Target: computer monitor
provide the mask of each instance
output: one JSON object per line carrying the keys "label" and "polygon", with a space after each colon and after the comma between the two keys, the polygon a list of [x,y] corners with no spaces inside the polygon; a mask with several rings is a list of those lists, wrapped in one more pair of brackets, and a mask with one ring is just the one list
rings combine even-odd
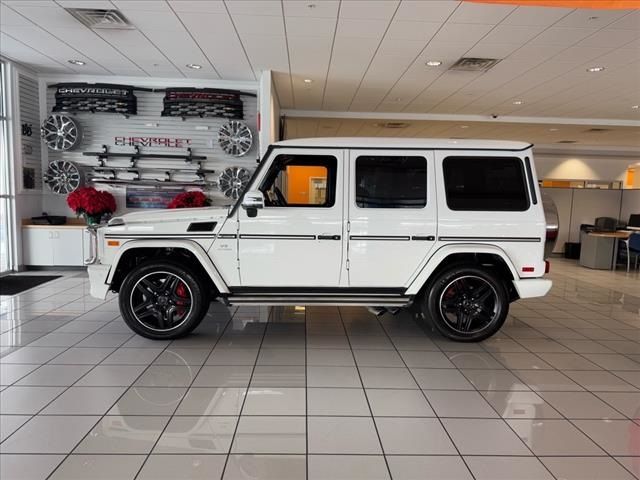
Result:
{"label": "computer monitor", "polygon": [[595,219],[595,230],[603,232],[612,232],[616,230],[618,221],[614,218],[608,217],[599,217]]}
{"label": "computer monitor", "polygon": [[640,228],[640,214],[631,214],[629,218],[628,225],[629,227]]}

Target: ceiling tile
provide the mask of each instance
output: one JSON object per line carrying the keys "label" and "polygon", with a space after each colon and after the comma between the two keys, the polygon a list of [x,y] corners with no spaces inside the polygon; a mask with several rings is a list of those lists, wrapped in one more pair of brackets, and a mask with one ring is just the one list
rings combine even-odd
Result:
{"label": "ceiling tile", "polygon": [[226,14],[227,12],[224,3],[220,0],[209,0],[205,1],[199,0],[169,0],[168,3],[175,12],[184,12],[207,13]]}
{"label": "ceiling tile", "polygon": [[385,20],[389,21],[398,7],[399,0],[342,0],[340,10],[340,18],[348,19],[379,20]]}
{"label": "ceiling tile", "polygon": [[543,31],[544,27],[540,26],[524,26],[502,25],[498,25],[485,36],[482,40],[482,42],[489,43],[498,43],[506,44],[508,43],[521,45],[526,43],[534,37]]}
{"label": "ceiling tile", "polygon": [[290,0],[284,0],[283,3],[285,16],[288,17],[292,16],[299,17],[336,18],[338,13],[340,2],[339,0],[323,0],[314,2],[312,1]]}
{"label": "ceiling tile", "polygon": [[245,35],[281,36],[285,34],[283,18],[282,16],[236,14],[232,13],[232,18],[238,33],[241,37]]}
{"label": "ceiling tile", "polygon": [[601,28],[624,16],[630,12],[623,10],[609,10],[587,9],[577,9],[557,22],[556,26],[563,27]]}
{"label": "ceiling tile", "polygon": [[1,2],[0,7],[0,25],[15,26],[27,26],[33,24],[28,19],[24,17],[8,6]]}
{"label": "ceiling tile", "polygon": [[517,7],[512,6],[496,5],[489,4],[468,2],[462,2],[449,19],[450,22],[459,23],[489,24],[493,25],[497,24]]}
{"label": "ceiling tile", "polygon": [[388,21],[382,20],[358,19],[348,19],[341,16],[338,23],[336,35],[341,37],[362,38],[372,38],[381,39],[388,25]]}
{"label": "ceiling tile", "polygon": [[56,5],[55,8],[47,8],[28,6],[23,6],[15,5],[13,8],[18,12],[44,28],[51,27],[67,27],[72,28],[77,27],[80,25],[78,21],[63,9]]}
{"label": "ceiling tile", "polygon": [[492,25],[482,24],[474,24],[452,23],[447,22],[434,37],[433,41],[437,43],[449,43],[466,44],[470,47],[482,38],[493,28]]}
{"label": "ceiling tile", "polygon": [[461,2],[448,0],[431,0],[427,1],[421,0],[403,0],[398,9],[395,19],[399,20],[416,21],[440,23],[444,22],[459,5]]}
{"label": "ceiling tile", "polygon": [[278,0],[228,0],[225,2],[229,12],[233,15],[253,15],[282,16],[282,3]]}
{"label": "ceiling tile", "polygon": [[614,48],[621,47],[639,38],[640,38],[640,30],[624,30],[604,29],[586,38],[579,43],[580,46],[605,47],[609,47]]}
{"label": "ceiling tile", "polygon": [[429,39],[430,40],[439,28],[441,24],[424,22],[397,20],[397,19],[392,22],[387,31],[385,38],[422,41],[426,43]]}
{"label": "ceiling tile", "polygon": [[519,6],[502,21],[502,25],[529,26],[550,26],[571,12],[573,9],[565,8],[549,7],[527,6]]}
{"label": "ceiling tile", "polygon": [[336,26],[336,18],[310,17],[286,17],[285,21],[287,34],[288,37],[304,36],[333,38]]}
{"label": "ceiling tile", "polygon": [[597,30],[586,28],[571,28],[551,27],[543,32],[531,41],[531,44],[540,45],[546,45],[569,46],[574,44],[594,33]]}
{"label": "ceiling tile", "polygon": [[623,17],[609,25],[609,28],[619,29],[623,29],[640,30],[640,11],[637,10],[632,12],[628,13]]}
{"label": "ceiling tile", "polygon": [[139,10],[137,11],[156,12],[162,12],[160,11],[170,12],[171,10],[167,2],[163,1],[135,0],[112,0],[112,3],[119,9],[125,12]]}

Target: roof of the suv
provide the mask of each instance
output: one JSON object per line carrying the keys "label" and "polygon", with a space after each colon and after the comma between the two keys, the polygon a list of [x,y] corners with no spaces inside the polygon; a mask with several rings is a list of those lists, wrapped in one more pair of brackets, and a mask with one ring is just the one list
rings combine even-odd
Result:
{"label": "roof of the suv", "polygon": [[281,141],[273,144],[280,147],[335,148],[373,148],[378,149],[382,148],[397,149],[442,149],[446,150],[453,149],[476,150],[499,150],[520,151],[525,150],[533,145],[525,142],[494,140],[448,139],[407,138],[363,137],[331,137],[329,138],[318,138],[298,139]]}

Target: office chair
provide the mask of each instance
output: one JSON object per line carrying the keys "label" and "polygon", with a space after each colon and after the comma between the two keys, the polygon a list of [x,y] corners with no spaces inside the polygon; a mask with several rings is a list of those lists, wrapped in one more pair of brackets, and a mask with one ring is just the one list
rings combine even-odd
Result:
{"label": "office chair", "polygon": [[640,233],[633,233],[628,238],[620,241],[625,245],[626,252],[627,268],[627,272],[630,272],[631,258],[633,255],[634,259],[634,270],[638,269],[638,264],[640,257]]}

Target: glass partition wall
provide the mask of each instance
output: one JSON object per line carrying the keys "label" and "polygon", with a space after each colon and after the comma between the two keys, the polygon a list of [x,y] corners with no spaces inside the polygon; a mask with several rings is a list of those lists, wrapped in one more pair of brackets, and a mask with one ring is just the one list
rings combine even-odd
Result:
{"label": "glass partition wall", "polygon": [[0,61],[0,275],[15,269],[14,260],[14,234],[15,224],[14,219],[15,213],[15,196],[13,186],[13,171],[9,156],[9,147],[11,140],[9,125],[9,93],[7,88],[9,84],[7,66],[5,62]]}

